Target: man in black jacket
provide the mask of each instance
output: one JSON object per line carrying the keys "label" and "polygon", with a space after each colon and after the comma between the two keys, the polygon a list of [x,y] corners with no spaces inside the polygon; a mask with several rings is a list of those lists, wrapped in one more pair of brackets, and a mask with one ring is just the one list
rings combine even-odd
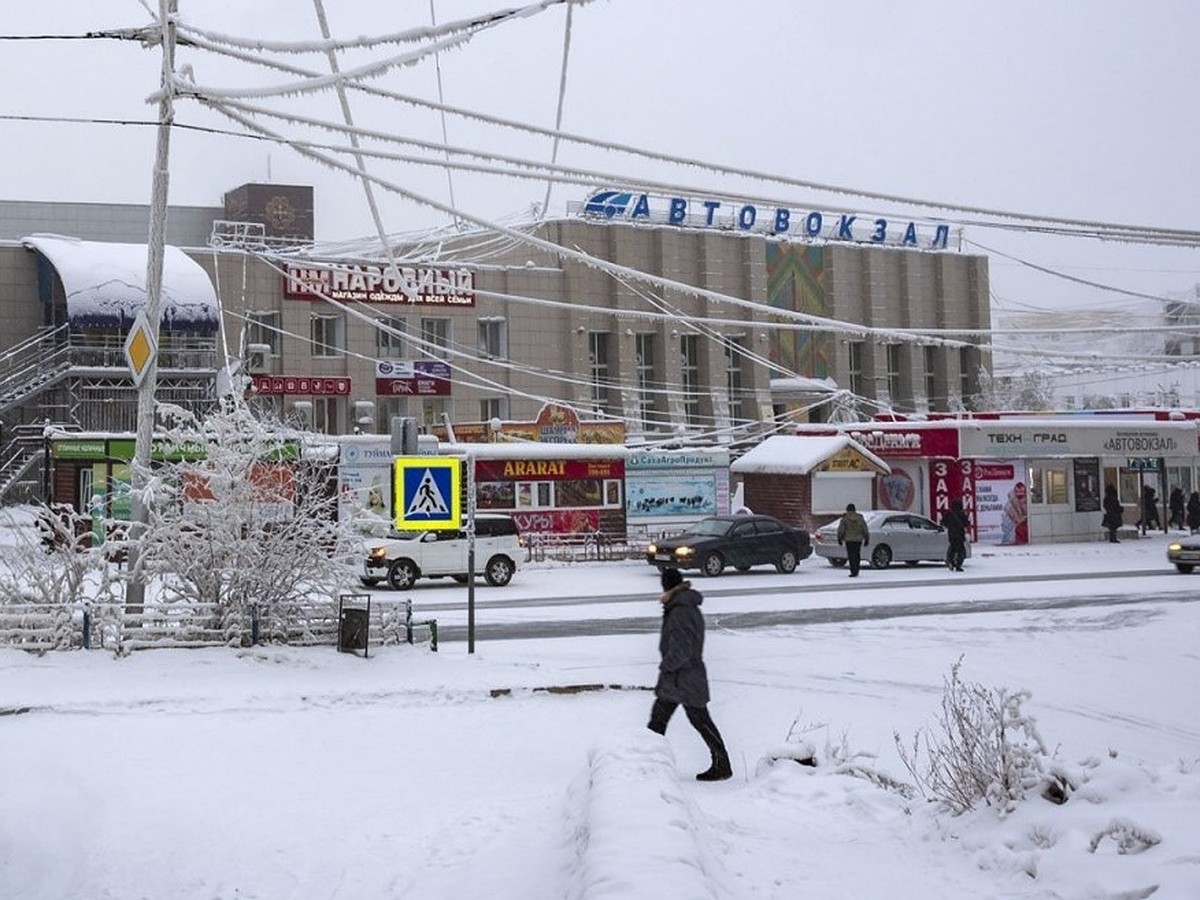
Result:
{"label": "man in black jacket", "polygon": [[663,617],[659,645],[661,660],[648,729],[665,735],[668,722],[678,706],[682,705],[689,721],[707,745],[712,759],[711,767],[695,777],[701,781],[717,781],[732,777],[730,760],[722,738],[707,709],[710,697],[706,669],[702,657],[705,625],[699,607],[703,600],[702,595],[691,588],[690,582],[684,581],[678,569],[665,568],[661,575]]}
{"label": "man in black jacket", "polygon": [[948,541],[947,565],[953,571],[963,572],[963,562],[966,556],[966,537],[969,521],[963,509],[963,505],[961,499],[956,499],[951,502],[950,509],[942,516],[942,524],[947,533]]}

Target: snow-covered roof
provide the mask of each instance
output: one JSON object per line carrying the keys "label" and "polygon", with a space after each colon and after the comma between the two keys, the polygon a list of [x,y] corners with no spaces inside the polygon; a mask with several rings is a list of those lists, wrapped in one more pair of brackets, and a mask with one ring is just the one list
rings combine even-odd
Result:
{"label": "snow-covered roof", "polygon": [[812,436],[773,435],[732,463],[729,470],[736,474],[762,474],[807,475],[820,465],[843,450],[848,448],[864,457],[878,472],[888,473],[892,470],[885,461],[848,436],[844,435],[819,437]]}
{"label": "snow-covered roof", "polygon": [[[147,246],[143,244],[97,242],[50,234],[35,234],[22,239],[22,244],[44,256],[59,274],[66,295],[68,319],[72,325],[87,327],[128,327],[146,303]],[[161,302],[161,325],[162,329],[213,332],[218,328],[219,314],[214,286],[204,269],[177,247],[167,246],[164,250]]]}

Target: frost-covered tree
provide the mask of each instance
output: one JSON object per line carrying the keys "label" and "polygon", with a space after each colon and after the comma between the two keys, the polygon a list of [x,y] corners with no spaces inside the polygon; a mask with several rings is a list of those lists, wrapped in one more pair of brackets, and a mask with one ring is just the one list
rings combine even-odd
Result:
{"label": "frost-covered tree", "polygon": [[998,376],[981,369],[979,373],[979,390],[972,400],[972,408],[981,411],[1040,411],[1053,409],[1055,404],[1053,379],[1048,373],[1038,370],[1030,370],[1012,375]]}
{"label": "frost-covered tree", "polygon": [[259,614],[263,638],[282,637],[290,625],[304,619],[295,612],[333,600],[353,579],[353,540],[348,528],[338,523],[332,465],[331,448],[313,448],[310,436],[256,419],[245,407],[227,409],[200,420],[178,407],[160,407],[156,457],[146,481],[147,526],[143,535],[140,558],[145,575],[160,581],[165,602],[183,602],[212,610],[213,624],[229,631],[231,640],[244,626],[252,609]]}
{"label": "frost-covered tree", "polygon": [[117,594],[117,579],[114,566],[101,548],[93,548],[89,518],[74,511],[68,506],[36,506],[4,511],[11,537],[0,554],[0,604],[9,612],[20,610],[20,626],[14,642],[46,647],[65,648],[79,645],[82,634],[75,616],[83,604],[111,602]]}

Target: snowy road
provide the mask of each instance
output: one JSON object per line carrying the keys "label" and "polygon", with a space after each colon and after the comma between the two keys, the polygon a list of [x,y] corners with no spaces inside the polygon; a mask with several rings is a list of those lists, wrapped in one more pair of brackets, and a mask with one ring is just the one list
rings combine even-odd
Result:
{"label": "snowy road", "polygon": [[[1166,565],[1159,540],[1123,545],[1076,545],[1028,548],[990,548],[977,552],[962,575],[934,565],[863,571],[861,578],[847,584],[846,571],[811,558],[796,573],[784,575],[767,568],[712,579],[689,576],[705,597],[704,610],[710,627],[731,630],[841,623],[936,615],[965,615],[1007,611],[1099,608],[1148,602],[1193,600],[1200,583]],[[478,585],[475,592],[475,635],[476,641],[654,633],[659,627],[657,570],[637,561],[573,565],[548,563],[527,565],[505,589]],[[467,641],[467,589],[450,581],[431,580],[403,593],[376,588],[374,595],[383,602],[411,599],[416,617],[437,619],[440,642]]]}

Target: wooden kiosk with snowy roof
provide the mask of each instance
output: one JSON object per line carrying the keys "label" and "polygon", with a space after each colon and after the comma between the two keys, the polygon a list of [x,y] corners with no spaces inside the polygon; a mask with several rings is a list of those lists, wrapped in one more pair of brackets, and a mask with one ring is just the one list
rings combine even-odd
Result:
{"label": "wooden kiosk with snowy roof", "polygon": [[744,505],[756,513],[771,515],[787,523],[813,530],[834,519],[843,512],[847,503],[853,502],[862,510],[873,506],[875,477],[891,473],[890,465],[849,436],[806,436],[774,435],[730,464],[731,474],[742,481]]}

